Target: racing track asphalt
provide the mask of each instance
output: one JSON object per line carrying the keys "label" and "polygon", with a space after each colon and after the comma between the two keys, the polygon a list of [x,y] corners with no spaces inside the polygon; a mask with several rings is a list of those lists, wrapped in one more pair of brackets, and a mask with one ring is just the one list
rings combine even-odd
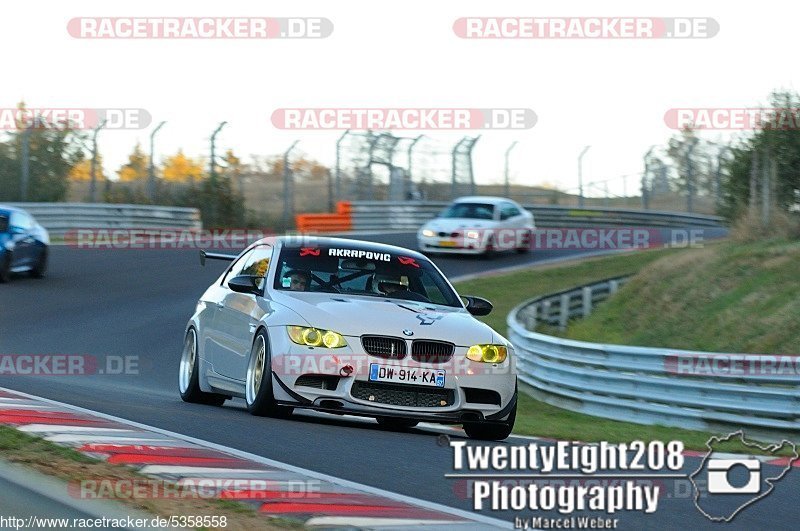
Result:
{"label": "racing track asphalt", "polygon": [[[139,356],[139,374],[123,375],[98,374],[75,376],[0,376],[0,385],[181,433],[345,479],[470,511],[472,501],[465,497],[458,481],[443,476],[452,471],[452,449],[437,446],[435,433],[420,428],[401,433],[379,430],[375,421],[305,413],[288,420],[251,417],[240,400],[230,401],[222,408],[182,403],[177,392],[177,373],[184,326],[201,292],[217,277],[224,264],[212,262],[201,268],[195,250],[88,250],[54,247],[49,275],[44,281],[20,277],[0,287],[0,354],[85,354],[98,357],[101,367],[108,356]],[[800,489],[800,470],[794,469],[770,496],[745,510],[732,524],[712,526],[693,506],[690,498],[664,499],[655,515],[619,514],[621,529],[706,528],[749,529],[767,526],[773,529],[793,528],[800,517],[796,494]],[[471,258],[434,258],[449,277],[565,256],[563,250],[522,255],[501,255],[490,261]],[[413,247],[412,234],[389,234],[359,237]],[[491,514],[486,514],[512,522],[516,512]],[[695,470],[700,459],[688,458],[685,471]],[[522,443],[526,440],[511,438],[507,442]]]}

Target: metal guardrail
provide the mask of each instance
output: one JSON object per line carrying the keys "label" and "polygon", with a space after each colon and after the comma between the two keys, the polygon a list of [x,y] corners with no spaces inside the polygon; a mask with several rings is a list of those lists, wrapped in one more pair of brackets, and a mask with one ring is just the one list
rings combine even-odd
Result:
{"label": "metal guardrail", "polygon": [[527,301],[512,310],[507,317],[509,338],[516,348],[518,378],[530,387],[530,394],[543,401],[566,409],[601,417],[643,424],[656,424],[708,431],[745,429],[748,433],[769,440],[784,438],[798,439],[800,435],[800,377],[768,371],[753,371],[733,372],[683,369],[698,366],[711,367],[717,360],[748,359],[754,364],[762,355],[740,355],[594,343],[564,339],[526,330],[526,308],[535,301]]}
{"label": "metal guardrail", "polygon": [[70,230],[91,228],[96,229],[104,229],[173,228],[202,229],[202,224],[199,211],[195,208],[124,204],[60,203],[9,203],[27,211],[54,236],[63,236]]}
{"label": "metal guardrail", "polygon": [[[534,215],[536,226],[542,228],[563,228],[593,226],[621,227],[684,228],[688,227],[705,228],[723,227],[724,219],[717,216],[671,212],[628,209],[587,207],[581,208],[550,205],[525,205],[524,207]],[[415,230],[441,212],[450,203],[444,202],[427,202],[355,201],[352,204],[352,225],[354,230]]]}
{"label": "metal guardrail", "polygon": [[530,331],[534,331],[538,323],[544,322],[549,325],[558,326],[561,330],[565,329],[569,320],[578,317],[586,317],[590,315],[595,305],[605,300],[616,292],[630,277],[626,276],[620,276],[591,284],[542,296],[531,300],[518,312],[517,319]]}

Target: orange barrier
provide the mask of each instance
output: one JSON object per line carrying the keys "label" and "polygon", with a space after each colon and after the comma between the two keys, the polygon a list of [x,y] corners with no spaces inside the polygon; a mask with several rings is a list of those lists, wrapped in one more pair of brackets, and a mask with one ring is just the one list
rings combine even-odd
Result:
{"label": "orange barrier", "polygon": [[304,232],[333,232],[348,231],[352,229],[352,220],[351,216],[352,208],[350,202],[346,201],[339,201],[336,206],[336,213],[323,213],[299,214],[295,216],[296,226],[297,230]]}

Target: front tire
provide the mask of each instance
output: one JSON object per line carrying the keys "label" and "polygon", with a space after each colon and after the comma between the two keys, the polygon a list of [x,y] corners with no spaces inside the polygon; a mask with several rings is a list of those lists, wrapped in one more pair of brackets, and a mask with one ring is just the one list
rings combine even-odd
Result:
{"label": "front tire", "polygon": [[464,423],[463,427],[468,437],[472,439],[497,441],[506,439],[512,432],[514,425],[517,410],[516,395],[514,397],[515,403],[506,421],[498,422]]}
{"label": "front tire", "polygon": [[200,388],[199,383],[199,357],[197,354],[197,336],[194,328],[190,328],[186,336],[184,347],[180,363],[179,376],[179,389],[182,400],[186,402],[218,406],[222,405],[228,397],[214,393],[203,392]]}
{"label": "front tire", "polygon": [[248,411],[252,414],[258,416],[270,416],[282,418],[288,417],[294,408],[278,405],[274,398],[272,381],[271,358],[266,330],[261,329],[256,335],[252,346],[247,370],[245,398]]}
{"label": "front tire", "polygon": [[48,262],[48,249],[45,247],[42,251],[38,260],[35,267],[30,271],[30,276],[34,278],[43,278],[46,274]]}
{"label": "front tire", "polygon": [[3,259],[0,262],[0,283],[5,283],[9,281],[11,276],[10,270],[11,268],[11,252],[7,251],[4,255]]}

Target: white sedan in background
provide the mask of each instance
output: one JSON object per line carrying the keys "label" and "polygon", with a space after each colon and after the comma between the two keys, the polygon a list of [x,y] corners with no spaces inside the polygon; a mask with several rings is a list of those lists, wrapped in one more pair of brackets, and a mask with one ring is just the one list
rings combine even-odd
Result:
{"label": "white sedan in background", "polygon": [[513,250],[521,253],[530,250],[532,233],[535,229],[533,215],[517,203],[509,199],[498,197],[471,196],[457,199],[437,217],[423,225],[417,233],[418,249],[425,253],[452,253],[481,255],[489,255],[497,251]]}

